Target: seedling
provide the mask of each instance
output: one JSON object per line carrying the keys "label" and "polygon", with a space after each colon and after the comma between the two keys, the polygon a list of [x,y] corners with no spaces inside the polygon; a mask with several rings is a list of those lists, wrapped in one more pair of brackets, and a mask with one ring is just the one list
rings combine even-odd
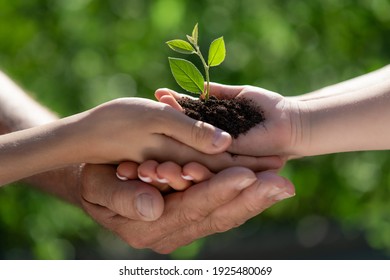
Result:
{"label": "seedling", "polygon": [[177,52],[185,54],[196,54],[200,59],[204,68],[205,80],[202,74],[193,63],[184,59],[169,57],[169,62],[172,73],[177,83],[185,90],[192,93],[200,94],[200,98],[196,99],[186,97],[178,98],[177,102],[183,109],[183,113],[196,120],[202,121],[213,125],[229,133],[236,138],[250,130],[253,127],[265,120],[261,108],[251,100],[243,97],[224,99],[218,99],[210,96],[210,76],[209,72],[210,68],[220,65],[224,61],[226,54],[225,43],[223,37],[216,38],[210,45],[207,59],[207,63],[200,50],[198,38],[198,24],[196,24],[191,35],[187,35],[187,41],[179,39],[168,41],[167,43],[170,48]]}
{"label": "seedling", "polygon": [[172,73],[177,83],[185,90],[192,93],[200,94],[200,98],[207,101],[209,99],[210,83],[210,76],[209,72],[210,68],[220,65],[224,61],[226,54],[225,43],[223,37],[220,37],[216,39],[210,44],[207,62],[201,52],[198,43],[198,24],[196,24],[192,31],[192,35],[187,35],[187,41],[179,39],[177,39],[166,42],[171,49],[177,52],[185,54],[196,54],[200,59],[203,65],[206,79],[206,87],[204,86],[205,80],[202,74],[194,64],[187,60],[178,58],[169,57],[169,62]]}

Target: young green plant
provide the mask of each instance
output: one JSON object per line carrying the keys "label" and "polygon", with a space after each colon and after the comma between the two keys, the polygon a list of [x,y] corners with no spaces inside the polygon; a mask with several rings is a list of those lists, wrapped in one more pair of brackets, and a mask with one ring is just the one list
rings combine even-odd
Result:
{"label": "young green plant", "polygon": [[225,60],[226,52],[225,43],[223,37],[220,37],[216,39],[210,44],[207,62],[201,52],[198,42],[198,24],[196,24],[192,32],[192,35],[187,35],[187,41],[179,39],[177,39],[166,42],[171,49],[177,52],[185,54],[196,54],[200,59],[203,65],[206,79],[206,87],[204,86],[205,80],[202,74],[194,64],[187,60],[178,58],[169,57],[169,62],[172,73],[177,83],[185,90],[192,93],[200,94],[200,98],[207,101],[209,99],[210,77],[209,71],[211,67],[220,65]]}

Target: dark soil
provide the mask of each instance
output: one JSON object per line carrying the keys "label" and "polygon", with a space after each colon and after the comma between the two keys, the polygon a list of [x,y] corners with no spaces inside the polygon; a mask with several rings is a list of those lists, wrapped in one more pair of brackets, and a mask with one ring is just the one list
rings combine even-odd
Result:
{"label": "dark soil", "polygon": [[253,127],[265,120],[262,110],[250,100],[245,98],[227,99],[220,100],[212,96],[208,101],[197,99],[183,98],[177,101],[183,108],[186,115],[194,119],[206,122],[211,124],[231,134],[233,138],[237,138],[240,134],[244,134],[250,130]]}

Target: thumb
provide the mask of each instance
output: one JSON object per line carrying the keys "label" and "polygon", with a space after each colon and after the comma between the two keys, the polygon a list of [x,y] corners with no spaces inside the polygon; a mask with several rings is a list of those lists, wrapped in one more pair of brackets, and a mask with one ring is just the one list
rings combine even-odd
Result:
{"label": "thumb", "polygon": [[116,176],[116,171],[114,167],[109,165],[96,165],[86,164],[82,171],[82,178],[81,193],[84,205],[88,213],[94,218],[99,221],[104,220],[107,216],[107,210],[105,215],[100,211],[93,211],[94,207],[88,207],[92,205],[102,207],[109,211],[132,220],[151,221],[158,219],[162,214],[164,207],[164,201],[160,192],[155,188],[142,182],[134,180],[125,181],[120,181]]}
{"label": "thumb", "polygon": [[160,89],[156,91],[157,99],[168,105],[165,111],[166,115],[161,122],[159,126],[160,132],[201,152],[209,154],[214,154],[226,151],[232,142],[232,138],[230,134],[210,124],[187,117],[182,111],[180,106],[176,101],[177,98],[181,98],[179,94],[168,89]]}

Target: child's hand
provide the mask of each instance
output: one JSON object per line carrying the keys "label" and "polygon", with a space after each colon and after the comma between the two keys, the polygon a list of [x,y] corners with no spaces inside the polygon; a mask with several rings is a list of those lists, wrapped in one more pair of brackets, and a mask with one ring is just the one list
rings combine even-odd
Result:
{"label": "child's hand", "polygon": [[196,162],[192,162],[182,166],[170,161],[161,163],[153,160],[149,160],[139,164],[132,162],[122,162],[117,168],[117,177],[122,180],[135,179],[139,179],[154,186],[164,193],[173,189],[177,191],[181,191],[186,189],[195,183],[210,179],[214,174],[204,166]]}

